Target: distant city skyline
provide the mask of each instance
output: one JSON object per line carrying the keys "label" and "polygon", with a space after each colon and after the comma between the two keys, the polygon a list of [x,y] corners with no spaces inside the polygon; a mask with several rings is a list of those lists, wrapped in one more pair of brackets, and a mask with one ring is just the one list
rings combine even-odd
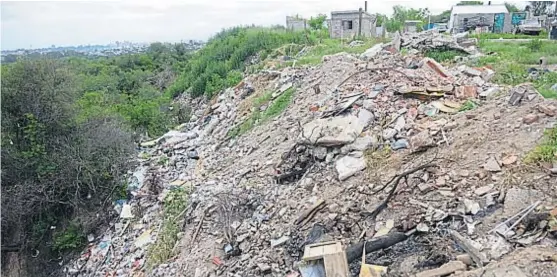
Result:
{"label": "distant city skyline", "polygon": [[[329,15],[332,10],[352,10],[364,6],[364,0],[348,0],[344,1],[326,0],[315,0],[305,1],[285,0],[281,1],[265,0],[229,1],[171,0],[147,1],[138,0],[134,1],[61,1],[51,2],[1,1],[1,50],[10,50],[25,48],[46,48],[52,45],[68,46],[85,45],[104,45],[118,41],[128,41],[136,43],[151,42],[177,42],[190,40],[206,40],[221,29],[241,25],[285,25],[285,16],[298,14],[304,17],[308,17],[322,13]],[[428,8],[433,13],[439,13],[452,7],[457,1],[419,0],[421,1],[368,1],[368,11],[374,13],[391,14],[393,5],[401,5],[412,8]],[[492,4],[503,4],[505,1],[492,1]]]}

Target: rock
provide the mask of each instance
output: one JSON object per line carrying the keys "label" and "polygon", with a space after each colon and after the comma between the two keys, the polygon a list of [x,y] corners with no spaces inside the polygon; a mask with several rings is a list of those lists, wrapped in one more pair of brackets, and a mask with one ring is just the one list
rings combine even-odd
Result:
{"label": "rock", "polygon": [[313,180],[311,177],[305,177],[300,183],[301,187],[305,188],[307,190],[311,191],[313,188],[314,187]]}
{"label": "rock", "polygon": [[370,60],[377,56],[383,49],[384,44],[383,43],[379,43],[368,49],[363,53],[360,55],[360,59],[365,60]]}
{"label": "rock", "polygon": [[331,153],[333,152],[329,153],[326,156],[325,161],[326,163],[330,163],[334,160],[335,154],[336,153]]}
{"label": "rock", "polygon": [[460,261],[465,264],[468,265],[472,265],[472,261],[471,257],[467,254],[456,255],[456,260]]}
{"label": "rock", "polygon": [[270,265],[262,263],[257,263],[257,266],[260,271],[260,273],[264,275],[265,274],[271,273],[272,268],[271,267]]}
{"label": "rock", "polygon": [[504,200],[503,212],[503,216],[508,217],[513,216],[521,210],[527,207],[537,201],[544,199],[544,194],[537,190],[527,189],[511,188],[506,192]]}
{"label": "rock", "polygon": [[423,223],[419,223],[416,227],[416,229],[417,231],[426,233],[429,232],[429,226],[426,224],[422,222]]}
{"label": "rock", "polygon": [[358,120],[361,125],[365,127],[366,126],[367,126],[372,122],[374,118],[374,114],[371,112],[363,108],[359,110],[358,115]]}
{"label": "rock", "polygon": [[526,124],[531,124],[537,121],[538,121],[539,117],[537,114],[530,114],[526,115],[523,119],[523,122]]}
{"label": "rock", "polygon": [[373,100],[372,100],[367,99],[363,101],[363,108],[369,111],[374,110],[375,106],[375,103],[374,105]]}
{"label": "rock", "polygon": [[387,141],[393,138],[398,132],[398,131],[392,128],[387,128],[383,131],[382,135],[383,139]]}
{"label": "rock", "polygon": [[549,104],[539,104],[538,106],[538,110],[548,116],[553,116],[557,115],[557,107],[553,105]]}
{"label": "rock", "polygon": [[498,259],[504,255],[512,251],[513,249],[512,245],[509,244],[506,240],[506,239],[498,235],[489,235],[486,247],[490,249],[489,254],[492,260],[493,259]]}
{"label": "rock", "polygon": [[479,93],[479,98],[482,100],[487,100],[492,98],[493,97],[500,91],[499,88],[495,87],[496,88],[490,88],[486,90]]}
{"label": "rock", "polygon": [[364,157],[357,158],[350,156],[345,156],[336,161],[336,169],[338,173],[339,180],[342,181],[347,179],[355,174],[360,171],[366,168],[366,162]]}
{"label": "rock", "polygon": [[461,73],[463,73],[469,76],[473,77],[477,76],[481,76],[483,72],[477,69],[466,66],[465,65]]}
{"label": "rock", "polygon": [[500,172],[501,170],[501,168],[498,162],[494,157],[490,157],[484,165],[484,169],[491,172]]}
{"label": "rock", "polygon": [[486,194],[492,190],[494,186],[494,184],[488,184],[488,185],[477,188],[474,192],[476,195],[481,196],[485,195]]}
{"label": "rock", "polygon": [[284,236],[278,239],[271,239],[270,243],[272,248],[274,248],[280,246],[284,244],[290,240],[290,237],[288,236]]}
{"label": "rock", "polygon": [[424,58],[420,63],[420,67],[424,67],[429,69],[440,76],[445,78],[451,76],[449,72],[440,64],[434,60],[430,58]]}
{"label": "rock", "polygon": [[351,115],[347,116],[341,116],[330,118],[320,118],[308,123],[303,126],[303,130],[298,139],[301,143],[309,143],[324,146],[341,146],[353,142],[361,133],[364,127],[355,116]]}
{"label": "rock", "polygon": [[466,270],[467,266],[463,262],[459,261],[451,261],[447,263],[438,268],[425,271],[416,274],[416,277],[436,277],[445,276],[453,273],[457,271],[462,271]]}
{"label": "rock", "polygon": [[405,149],[409,147],[409,142],[405,139],[400,139],[391,144],[392,151],[393,150]]}
{"label": "rock", "polygon": [[321,160],[325,160],[327,153],[327,148],[323,147],[315,147],[313,150],[313,155],[316,159]]}
{"label": "rock", "polygon": [[502,158],[501,163],[504,165],[510,165],[515,163],[518,159],[519,158],[515,155],[509,155]]}
{"label": "rock", "polygon": [[466,199],[464,199],[463,202],[465,206],[465,213],[474,215],[478,213],[481,209],[479,203],[472,200]]}
{"label": "rock", "polygon": [[404,128],[406,124],[404,117],[405,116],[399,116],[396,120],[394,124],[394,129],[398,131],[399,132],[401,132]]}
{"label": "rock", "polygon": [[455,95],[457,98],[461,99],[476,98],[477,96],[477,90],[476,86],[461,86],[457,88]]}
{"label": "rock", "polygon": [[198,150],[192,149],[187,152],[187,157],[191,159],[195,159],[195,160],[199,159],[199,155],[197,151]]}
{"label": "rock", "polygon": [[488,68],[484,67],[482,71],[482,72],[481,76],[483,80],[487,82],[488,81],[494,76],[496,72],[495,71]]}
{"label": "rock", "polygon": [[365,136],[363,137],[358,137],[354,142],[354,143],[344,146],[346,152],[353,151],[353,150],[360,151],[364,151],[378,144],[377,138],[373,136]]}

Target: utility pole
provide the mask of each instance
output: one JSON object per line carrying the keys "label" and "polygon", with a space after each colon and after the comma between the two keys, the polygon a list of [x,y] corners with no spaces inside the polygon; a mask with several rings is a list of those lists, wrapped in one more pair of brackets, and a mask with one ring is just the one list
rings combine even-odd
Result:
{"label": "utility pole", "polygon": [[362,33],[362,16],[363,12],[361,6],[359,9],[359,18],[358,31],[358,35],[359,39],[361,39]]}

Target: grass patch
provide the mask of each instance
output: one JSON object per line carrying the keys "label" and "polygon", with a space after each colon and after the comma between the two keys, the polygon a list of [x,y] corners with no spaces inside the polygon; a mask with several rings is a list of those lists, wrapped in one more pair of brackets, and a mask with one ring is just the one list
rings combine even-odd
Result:
{"label": "grass patch", "polygon": [[557,127],[556,127],[545,130],[542,142],[538,145],[525,157],[524,161],[527,163],[534,164],[542,162],[546,162],[550,163],[556,161],[557,161]]}
{"label": "grass patch", "polygon": [[470,99],[469,99],[460,107],[459,112],[461,112],[476,109],[479,105],[478,103]]}
{"label": "grass patch", "polygon": [[183,219],[179,218],[187,206],[188,192],[185,188],[179,188],[169,192],[165,198],[163,204],[164,219],[156,240],[149,250],[146,264],[149,271],[158,265],[164,263],[174,255],[174,247],[179,239],[178,234],[181,230]]}
{"label": "grass patch", "polygon": [[549,38],[547,32],[540,32],[540,34],[536,36],[532,35],[521,34],[503,33],[485,33],[472,35],[469,37],[474,37],[480,39],[533,39],[545,39]]}
{"label": "grass patch", "polygon": [[269,103],[272,97],[272,92],[268,92],[254,99],[252,103],[254,110],[251,114],[248,119],[243,122],[239,125],[233,128],[229,131],[227,135],[232,138],[242,135],[246,133],[250,130],[257,125],[265,122],[277,116],[283,112],[288,106],[292,100],[295,91],[295,87],[291,87],[284,92],[273,101],[269,105],[264,111],[260,111],[261,106],[265,104]]}
{"label": "grass patch", "polygon": [[433,59],[438,62],[440,62],[453,61],[456,56],[467,56],[468,54],[455,50],[446,50],[434,49],[424,53],[425,56]]}
{"label": "grass patch", "polygon": [[321,63],[323,56],[328,55],[344,52],[356,54],[360,54],[364,52],[379,41],[373,40],[364,40],[362,45],[350,47],[348,42],[337,39],[324,39],[320,44],[313,46],[310,50],[297,60],[296,65],[316,65]]}
{"label": "grass patch", "polygon": [[557,73],[553,72],[544,73],[534,80],[528,79],[528,68],[532,67],[538,64],[541,57],[545,57],[549,64],[557,64],[557,43],[547,41],[533,40],[532,41],[519,43],[503,42],[481,41],[479,46],[484,53],[493,52],[497,54],[481,57],[476,63],[477,66],[492,66],[496,72],[493,81],[500,84],[515,85],[526,82],[532,82],[538,91],[546,98],[557,98],[557,93],[549,88],[557,82]]}
{"label": "grass patch", "polygon": [[85,237],[81,228],[79,224],[73,221],[72,220],[67,227],[59,231],[56,231],[53,235],[53,239],[52,250],[62,252],[81,248],[86,242]]}

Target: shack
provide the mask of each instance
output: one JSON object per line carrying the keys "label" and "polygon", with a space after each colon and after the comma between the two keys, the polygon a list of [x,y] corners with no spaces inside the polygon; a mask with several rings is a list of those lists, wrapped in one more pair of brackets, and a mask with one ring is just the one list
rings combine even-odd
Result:
{"label": "shack", "polygon": [[[331,16],[328,22],[330,37],[333,38],[349,38],[358,36],[360,31],[362,37],[376,37],[376,15],[371,14],[364,10],[349,10],[347,11],[335,11],[331,12]],[[360,14],[361,16],[361,30],[360,27]]]}
{"label": "shack", "polygon": [[479,27],[485,27],[492,32],[497,33],[507,33],[512,31],[512,19],[510,14],[505,5],[465,5],[461,6],[453,6],[451,10],[451,14],[448,26],[452,33],[457,33],[472,30],[474,30]]}

